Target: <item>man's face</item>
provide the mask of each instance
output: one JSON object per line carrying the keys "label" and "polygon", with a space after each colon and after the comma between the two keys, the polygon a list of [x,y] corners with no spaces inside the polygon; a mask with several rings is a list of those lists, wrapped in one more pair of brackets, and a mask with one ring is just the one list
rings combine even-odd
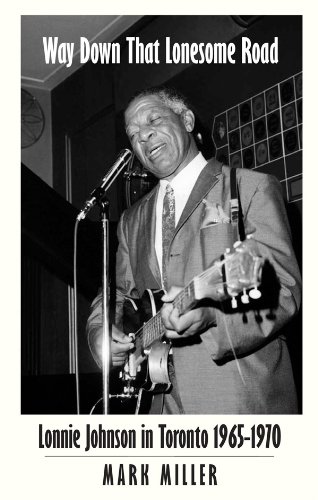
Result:
{"label": "man's face", "polygon": [[187,111],[180,115],[175,114],[172,110],[163,103],[158,96],[151,95],[141,97],[136,99],[130,104],[125,113],[126,130],[132,146],[135,153],[145,168],[154,174],[157,178],[162,179],[170,180],[188,164],[193,159],[197,153],[196,148],[190,134],[193,128],[194,122],[194,118],[191,111]]}

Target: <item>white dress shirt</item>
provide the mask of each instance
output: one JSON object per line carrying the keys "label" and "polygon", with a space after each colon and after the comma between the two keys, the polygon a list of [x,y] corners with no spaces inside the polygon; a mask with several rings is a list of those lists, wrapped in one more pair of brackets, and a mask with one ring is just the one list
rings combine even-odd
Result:
{"label": "white dress shirt", "polygon": [[160,185],[157,198],[156,209],[156,220],[155,243],[155,248],[161,275],[162,275],[162,222],[163,200],[165,195],[167,183],[171,185],[174,191],[175,201],[175,223],[177,225],[183,210],[194,186],[202,170],[206,166],[207,162],[201,153],[197,153],[199,154],[182,170],[169,182],[165,180],[160,180]]}

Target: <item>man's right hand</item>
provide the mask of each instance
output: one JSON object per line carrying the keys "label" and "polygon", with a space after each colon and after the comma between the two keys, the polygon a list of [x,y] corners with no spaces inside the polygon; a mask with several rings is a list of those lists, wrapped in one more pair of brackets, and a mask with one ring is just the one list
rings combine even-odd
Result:
{"label": "man's right hand", "polygon": [[[112,357],[112,366],[122,366],[125,362],[129,350],[134,348],[131,337],[126,335],[118,329],[115,325],[111,325],[111,330],[112,336],[110,348]],[[102,364],[102,357],[103,347],[102,349],[103,342],[102,327],[99,333],[95,339],[95,351],[99,359],[101,366]]]}
{"label": "man's right hand", "polygon": [[111,344],[112,362],[113,366],[119,366],[123,365],[126,359],[128,352],[129,351],[134,348],[134,343],[132,342],[132,338],[122,332],[114,325],[112,325],[112,337]]}

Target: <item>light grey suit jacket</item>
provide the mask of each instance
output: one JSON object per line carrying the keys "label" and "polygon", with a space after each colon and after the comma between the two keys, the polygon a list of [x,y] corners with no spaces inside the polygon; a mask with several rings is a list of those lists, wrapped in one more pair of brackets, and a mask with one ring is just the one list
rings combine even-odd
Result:
{"label": "light grey suit jacket", "polygon": [[[279,413],[297,413],[297,403],[291,365],[285,337],[278,332],[298,310],[300,302],[300,280],[299,271],[291,245],[289,227],[279,183],[276,178],[244,169],[237,169],[237,180],[246,234],[253,234],[261,254],[273,265],[280,283],[279,302],[274,311],[268,310],[224,313],[221,308],[216,308],[216,326],[183,342],[174,341],[173,354],[177,385],[184,412],[192,414]],[[203,271],[229,247],[235,242],[237,236],[236,229],[231,223],[221,222],[205,225],[206,202],[213,206],[220,206],[225,216],[230,216],[230,169],[213,159],[209,161],[197,180],[174,233],[170,248],[167,272],[171,285],[185,286],[195,276]],[[155,251],[155,215],[157,187],[122,214],[118,228],[119,246],[117,256],[117,313],[120,320],[122,303],[124,295],[140,297],[146,288],[161,288],[160,273]],[[97,325],[100,317],[100,299],[94,301],[89,323],[89,329]],[[179,412],[174,400],[169,394],[165,399],[165,412]],[[234,360],[233,349],[238,357]]]}

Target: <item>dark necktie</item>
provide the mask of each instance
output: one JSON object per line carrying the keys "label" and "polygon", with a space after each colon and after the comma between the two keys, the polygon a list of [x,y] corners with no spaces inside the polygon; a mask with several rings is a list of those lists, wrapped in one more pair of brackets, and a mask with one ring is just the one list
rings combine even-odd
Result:
{"label": "dark necktie", "polygon": [[173,188],[168,184],[166,188],[166,191],[163,202],[162,223],[162,278],[163,288],[166,289],[167,285],[167,271],[166,266],[168,254],[168,250],[175,228],[175,200]]}

